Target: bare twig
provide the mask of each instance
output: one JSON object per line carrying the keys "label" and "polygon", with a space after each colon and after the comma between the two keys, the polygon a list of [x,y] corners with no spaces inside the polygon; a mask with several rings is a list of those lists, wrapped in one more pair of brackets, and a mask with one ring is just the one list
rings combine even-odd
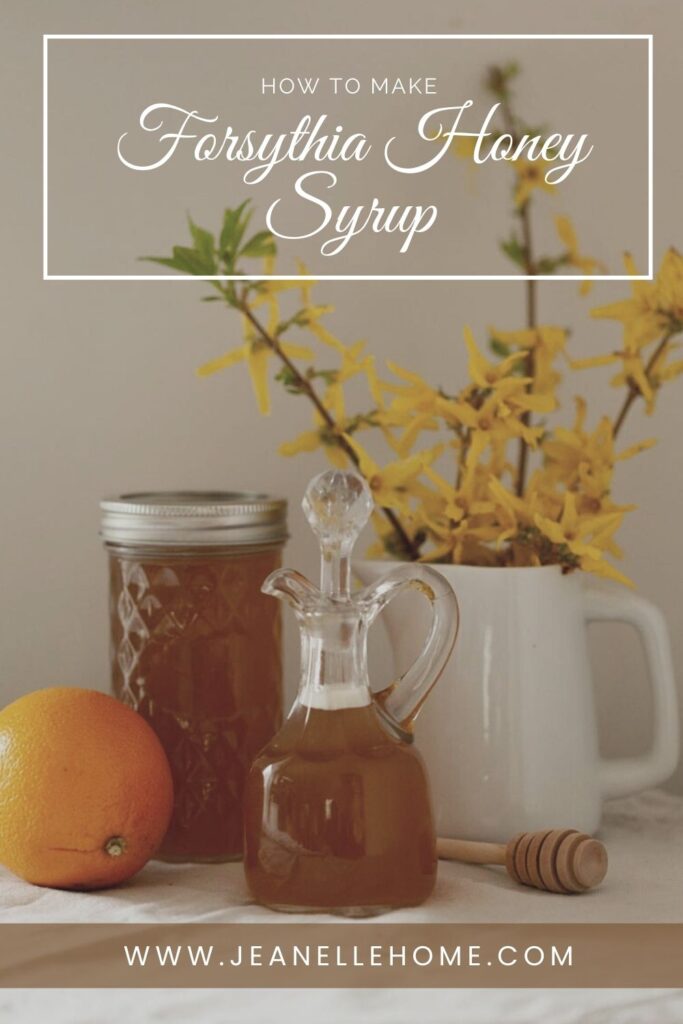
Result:
{"label": "bare twig", "polygon": [[[519,210],[522,230],[522,249],[524,260],[524,270],[528,277],[536,273],[533,250],[530,209],[530,201],[527,199]],[[516,481],[516,492],[519,497],[523,496],[525,486],[529,446],[522,436],[519,441]],[[537,327],[537,281],[526,279],[526,320],[529,330]],[[518,136],[507,90],[501,92],[501,111],[505,128],[516,143]],[[530,348],[526,357],[524,369],[525,375],[533,380],[535,373],[535,361],[533,348]],[[526,410],[521,418],[523,424],[528,427],[531,423],[531,412]]]}
{"label": "bare twig", "polygon": [[[533,255],[529,201],[527,200],[522,208],[521,213],[525,267],[527,275],[535,273]],[[529,446],[524,438],[519,438],[519,444],[516,486],[516,492],[519,497],[523,496],[525,486]],[[526,315],[528,328],[533,329],[537,326],[537,293],[535,280],[526,280]],[[535,374],[535,359],[533,347],[530,347],[526,356],[524,368],[525,375],[533,381]],[[531,412],[527,410],[522,415],[521,420],[525,426],[529,427],[531,423]]]}

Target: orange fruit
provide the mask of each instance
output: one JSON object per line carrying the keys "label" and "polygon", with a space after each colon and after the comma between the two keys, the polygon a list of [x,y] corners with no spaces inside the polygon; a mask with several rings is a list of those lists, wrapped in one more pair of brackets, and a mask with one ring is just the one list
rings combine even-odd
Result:
{"label": "orange fruit", "polygon": [[107,694],[62,686],[32,692],[0,710],[0,862],[20,877],[37,885],[71,889],[93,889],[114,885],[128,879],[140,869],[160,845],[169,824],[173,802],[173,789],[169,762],[155,733],[141,716]]}

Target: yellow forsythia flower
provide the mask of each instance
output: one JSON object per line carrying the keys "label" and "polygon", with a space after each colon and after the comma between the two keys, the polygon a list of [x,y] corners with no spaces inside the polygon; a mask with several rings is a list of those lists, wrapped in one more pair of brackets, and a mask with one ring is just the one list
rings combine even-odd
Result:
{"label": "yellow forsythia flower", "polygon": [[[579,250],[578,241],[574,227],[568,216],[556,216],[555,221],[556,228],[559,238],[566,247],[567,262],[581,271],[581,273],[588,276],[605,273],[606,269],[603,263],[591,257],[581,254]],[[584,295],[589,293],[593,286],[593,282],[589,280],[583,280],[580,285],[580,294]]]}
{"label": "yellow forsythia flower", "polygon": [[[275,353],[271,346],[255,333],[249,320],[243,316],[245,343],[237,348],[199,367],[196,373],[200,376],[208,376],[241,362],[246,362],[259,411],[264,415],[269,415],[271,408],[268,381],[270,360],[274,357]],[[280,346],[283,352],[291,359],[311,359],[313,355],[311,349],[306,346],[281,342]]]}
{"label": "yellow forsythia flower", "polygon": [[538,189],[551,193],[555,192],[557,186],[546,181],[546,174],[552,167],[552,163],[540,159],[532,161],[521,158],[516,160],[513,164],[517,177],[515,192],[515,203],[518,208],[524,207],[534,190]]}
{"label": "yellow forsythia flower", "polygon": [[424,452],[380,466],[352,436],[346,435],[346,440],[357,456],[359,469],[367,481],[374,498],[379,507],[396,509],[404,514],[410,515],[409,501],[412,486],[424,469],[437,455],[439,451]]}

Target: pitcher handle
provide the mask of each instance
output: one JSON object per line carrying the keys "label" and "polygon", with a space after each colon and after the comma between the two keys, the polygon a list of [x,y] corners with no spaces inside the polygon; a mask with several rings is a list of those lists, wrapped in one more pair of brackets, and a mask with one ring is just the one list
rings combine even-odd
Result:
{"label": "pitcher handle", "polygon": [[653,740],[651,750],[642,756],[601,760],[600,769],[601,794],[606,798],[622,796],[662,783],[673,773],[679,756],[678,706],[669,636],[663,615],[655,605],[642,597],[627,591],[614,591],[593,586],[584,590],[584,613],[586,621],[617,621],[631,625],[637,629],[641,637],[646,657],[653,700]]}
{"label": "pitcher handle", "polygon": [[432,611],[432,620],[422,651],[408,670],[397,680],[373,695],[375,702],[392,723],[409,734],[422,705],[443,671],[455,644],[459,623],[459,607],[454,591],[443,575],[427,566],[414,564],[397,567],[356,595],[357,599],[364,606],[366,622],[370,625],[393,598],[409,589],[415,589],[429,600]]}

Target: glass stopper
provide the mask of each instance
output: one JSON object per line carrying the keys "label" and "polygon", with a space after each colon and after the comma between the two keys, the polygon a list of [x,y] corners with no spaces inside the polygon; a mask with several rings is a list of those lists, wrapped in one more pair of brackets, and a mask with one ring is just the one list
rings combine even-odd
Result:
{"label": "glass stopper", "polygon": [[302,502],[302,506],[309,524],[320,541],[322,559],[321,568],[321,591],[333,597],[348,598],[350,593],[349,557],[357,538],[370,517],[374,504],[370,490],[365,480],[356,473],[338,470],[328,470],[313,478],[307,488]]}

